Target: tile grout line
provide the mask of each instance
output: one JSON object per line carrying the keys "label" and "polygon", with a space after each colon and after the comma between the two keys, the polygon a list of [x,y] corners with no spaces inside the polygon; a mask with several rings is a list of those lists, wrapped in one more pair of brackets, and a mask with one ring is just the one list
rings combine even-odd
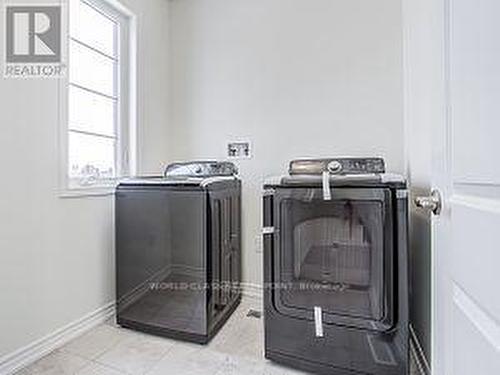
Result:
{"label": "tile grout line", "polygon": [[168,353],[171,352],[176,345],[177,343],[174,342],[163,354],[154,364],[152,364],[150,368],[144,372],[143,373],[142,375],[146,375],[152,372],[159,363],[166,357],[167,357]]}
{"label": "tile grout line", "polygon": [[[151,361],[150,365],[145,366],[142,372],[132,374],[117,367],[111,364],[106,363],[101,360],[105,355],[115,349],[125,341],[134,339],[135,331],[126,330],[118,326],[106,322],[94,328],[94,330],[104,326],[109,327],[113,333],[117,335],[117,340],[110,346],[94,355],[90,356],[81,353],[86,351],[71,350],[65,349],[66,345],[56,349],[45,357],[48,357],[58,353],[64,357],[76,357],[86,362],[85,365],[73,374],[77,375],[84,372],[93,366],[101,366],[122,375],[148,375],[155,371],[161,362],[177,347],[183,344],[177,341],[166,338],[165,347],[158,359]],[[226,352],[223,347],[229,345],[230,340],[235,338],[234,333],[230,331],[236,327],[244,328],[247,321],[246,313],[248,309],[255,308],[254,304],[243,302],[237,311],[222,329],[229,327],[230,329],[224,336],[218,346],[212,348],[208,345],[197,348],[194,353],[205,351],[210,356],[211,354],[220,356],[220,359],[215,361],[213,371],[210,371],[210,375],[223,375],[226,369],[230,370],[232,365],[241,361],[245,361],[257,366],[263,363],[262,358],[246,357],[236,353]],[[24,375],[34,375],[33,370],[28,368]],[[248,326],[253,330],[254,321]],[[244,333],[238,331],[237,338]],[[145,339],[151,336],[144,335]],[[141,339],[141,336],[136,336],[137,339]]]}

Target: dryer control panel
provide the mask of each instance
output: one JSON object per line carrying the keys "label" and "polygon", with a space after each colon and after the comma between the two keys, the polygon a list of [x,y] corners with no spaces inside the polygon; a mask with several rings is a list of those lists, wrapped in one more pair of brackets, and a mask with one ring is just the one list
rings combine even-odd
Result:
{"label": "dryer control panel", "polygon": [[326,172],[336,175],[380,174],[385,173],[385,161],[381,158],[327,158],[323,159],[308,159],[291,161],[289,171],[290,175],[320,175]]}

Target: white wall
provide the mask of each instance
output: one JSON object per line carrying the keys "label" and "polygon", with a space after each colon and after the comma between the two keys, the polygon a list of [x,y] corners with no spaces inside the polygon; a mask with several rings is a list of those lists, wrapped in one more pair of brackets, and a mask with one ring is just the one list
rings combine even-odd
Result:
{"label": "white wall", "polygon": [[[442,54],[441,50],[429,51],[429,40],[434,37],[435,26],[433,17],[428,13],[429,5],[435,0],[428,0],[417,2],[410,0],[403,0],[404,28],[405,90],[406,150],[412,202],[416,196],[428,196],[431,190],[432,182],[432,144],[433,134],[432,127],[436,117],[436,113],[441,113],[440,91],[436,89],[433,95],[429,95],[429,82],[435,82],[438,86],[441,79],[440,73],[436,76],[435,58],[436,54]],[[411,324],[421,350],[419,354],[426,363],[422,363],[430,374],[429,365],[431,361],[431,305],[432,289],[431,218],[429,213],[415,208],[415,204],[410,205],[410,234],[411,288],[410,302]],[[426,77],[420,80],[416,77]]]}
{"label": "white wall", "polygon": [[226,140],[250,139],[254,146],[254,159],[240,162],[244,187],[243,191],[244,269],[244,277],[247,282],[259,284],[262,278],[261,255],[257,253],[261,222],[260,193],[264,176],[286,173],[288,161],[294,158],[346,155],[378,155],[386,157],[391,171],[404,172],[404,137],[402,113],[402,60],[401,53],[402,33],[400,0],[172,0],[170,10],[171,96],[170,151],[176,159],[205,158],[224,158]]}
{"label": "white wall", "polygon": [[[24,346],[93,311],[114,299],[114,241],[113,196],[62,200],[58,195],[58,176],[59,170],[57,81],[40,79],[30,80],[7,80],[2,77],[0,83],[0,170],[1,176],[0,192],[0,357]],[[139,59],[138,64],[138,108],[139,171],[143,173],[159,173],[166,159],[167,120],[167,53],[164,42],[167,34],[168,3],[164,0],[123,0],[138,16]],[[3,31],[4,16],[0,13],[0,26]],[[4,52],[2,36],[0,44],[0,55]]]}

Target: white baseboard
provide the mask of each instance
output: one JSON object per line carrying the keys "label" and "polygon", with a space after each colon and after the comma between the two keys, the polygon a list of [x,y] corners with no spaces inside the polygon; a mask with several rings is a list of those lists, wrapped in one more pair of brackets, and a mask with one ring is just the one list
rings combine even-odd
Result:
{"label": "white baseboard", "polygon": [[262,286],[258,284],[248,283],[241,283],[243,297],[254,299],[262,300],[263,296],[263,290]]}
{"label": "white baseboard", "polygon": [[33,363],[77,337],[83,334],[98,325],[101,324],[115,314],[115,302],[112,302],[81,318],[30,344],[25,347],[4,356],[0,358],[0,375],[10,375]]}

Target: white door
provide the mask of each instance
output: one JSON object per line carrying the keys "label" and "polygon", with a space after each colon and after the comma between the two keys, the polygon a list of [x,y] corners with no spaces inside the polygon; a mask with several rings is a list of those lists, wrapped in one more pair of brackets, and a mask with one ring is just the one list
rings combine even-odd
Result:
{"label": "white door", "polygon": [[[423,54],[418,61],[408,61],[409,67],[416,66],[414,79],[427,81],[427,95],[435,100],[428,119],[432,122],[432,152],[433,186],[442,193],[443,209],[441,214],[433,218],[433,276],[432,367],[434,375],[500,375],[500,0],[422,0],[420,12],[427,18],[418,25],[408,12],[406,21],[412,24],[413,35],[427,35],[426,48],[419,47]],[[425,69],[420,65],[424,61]]]}

